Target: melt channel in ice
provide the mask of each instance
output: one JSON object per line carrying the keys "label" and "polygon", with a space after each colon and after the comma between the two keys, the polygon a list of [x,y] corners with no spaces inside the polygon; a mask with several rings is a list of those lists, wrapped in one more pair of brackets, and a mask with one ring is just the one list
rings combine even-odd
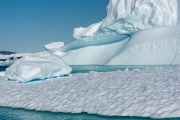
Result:
{"label": "melt channel in ice", "polygon": [[71,43],[53,51],[49,51],[55,54],[61,56],[66,63],[70,65],[85,65],[89,64],[108,65],[167,65],[180,64],[180,55],[179,51],[180,47],[179,30],[180,32],[179,16],[180,10],[179,8],[180,4],[180,0],[114,0],[110,0],[107,9],[107,16],[100,22],[93,24],[86,28],[81,27],[74,29],[74,41]]}
{"label": "melt channel in ice", "polygon": [[5,72],[8,79],[22,82],[26,82],[37,79],[44,79],[49,78],[58,77],[70,74],[70,73],[72,70],[72,68],[68,65],[59,57],[48,52],[40,52],[31,55],[27,55],[20,59],[16,60],[14,64],[7,68]]}

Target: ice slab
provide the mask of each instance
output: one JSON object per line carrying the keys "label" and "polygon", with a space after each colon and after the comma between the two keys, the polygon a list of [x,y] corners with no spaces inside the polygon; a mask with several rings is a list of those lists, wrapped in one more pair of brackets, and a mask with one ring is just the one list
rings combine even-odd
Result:
{"label": "ice slab", "polygon": [[16,61],[16,62],[6,69],[6,75],[10,80],[14,80],[22,82],[26,82],[37,79],[43,79],[57,77],[65,75],[68,75],[72,70],[72,68],[65,63],[61,58],[48,52],[39,52],[41,53],[37,53],[30,55],[24,56],[24,57]]}
{"label": "ice slab", "polygon": [[20,83],[15,82],[11,82],[4,80],[6,78],[0,77],[0,106],[6,106],[20,108],[39,110],[45,111],[60,112],[78,113],[85,112],[92,114],[96,114],[112,116],[139,116],[155,118],[165,118],[180,117],[180,105],[179,107],[180,95],[180,67],[174,68],[151,69],[145,70],[123,71],[100,73],[96,72],[73,74],[72,76],[59,78],[55,78],[42,82]]}
{"label": "ice slab", "polygon": [[54,54],[61,57],[65,55],[67,53],[65,52],[59,51],[59,49],[60,49],[64,46],[64,42],[58,41],[60,42],[56,42],[50,43],[46,45],[44,45],[44,48]]}
{"label": "ice slab", "polygon": [[48,49],[46,50],[56,49],[60,48],[64,46],[64,42],[59,41],[61,42],[56,42],[50,43],[46,45],[44,45],[44,48]]}
{"label": "ice slab", "polygon": [[92,37],[92,35],[96,33],[99,29],[102,23],[102,21],[94,24],[93,24],[86,28],[81,27],[79,28],[75,28],[74,30],[73,37],[76,39],[81,39],[82,38],[83,40],[83,36],[85,39],[87,35],[88,36]]}

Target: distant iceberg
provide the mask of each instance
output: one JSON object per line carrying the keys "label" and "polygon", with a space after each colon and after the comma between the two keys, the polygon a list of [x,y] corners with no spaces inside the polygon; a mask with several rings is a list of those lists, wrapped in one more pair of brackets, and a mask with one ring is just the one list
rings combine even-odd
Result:
{"label": "distant iceberg", "polygon": [[49,51],[59,56],[67,63],[71,65],[86,65],[90,64],[109,65],[169,65],[180,64],[180,54],[179,52],[180,48],[179,33],[180,29],[179,18],[179,14],[180,10],[178,6],[180,6],[180,1],[176,0],[114,0],[110,0],[110,1],[107,7],[107,17],[100,22],[93,24],[86,28],[81,27],[74,29],[74,41],[68,45]]}
{"label": "distant iceberg", "polygon": [[15,62],[16,60],[21,58],[26,55],[31,55],[31,53],[21,53],[7,52],[5,51],[6,54],[0,54],[0,67],[3,66],[9,66]]}

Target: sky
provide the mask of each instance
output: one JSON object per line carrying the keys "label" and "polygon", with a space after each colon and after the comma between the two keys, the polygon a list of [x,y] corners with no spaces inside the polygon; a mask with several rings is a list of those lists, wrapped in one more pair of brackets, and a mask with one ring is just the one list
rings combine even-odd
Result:
{"label": "sky", "polygon": [[106,16],[106,7],[109,1],[110,0],[0,0],[0,51],[10,51],[19,53],[24,52],[40,52],[46,50],[42,47],[46,44],[53,42],[62,41],[66,44],[72,42],[73,38],[73,29],[79,27],[86,27],[92,24],[103,20]]}

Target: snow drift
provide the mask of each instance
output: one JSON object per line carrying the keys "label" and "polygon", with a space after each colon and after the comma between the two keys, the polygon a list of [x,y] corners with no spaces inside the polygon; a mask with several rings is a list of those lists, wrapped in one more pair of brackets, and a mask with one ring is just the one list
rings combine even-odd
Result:
{"label": "snow drift", "polygon": [[25,82],[30,81],[36,79],[41,79],[57,77],[65,75],[68,75],[72,70],[73,69],[69,66],[60,58],[59,57],[47,52],[39,52],[41,53],[37,53],[30,55],[24,56],[24,57],[18,60],[13,64],[9,67],[6,70],[6,75],[10,80],[14,80],[22,82]]}
{"label": "snow drift", "polygon": [[180,55],[179,51],[180,47],[179,34],[180,29],[179,20],[180,22],[179,15],[180,11],[178,7],[180,5],[180,1],[176,0],[114,0],[110,0],[110,1],[107,7],[107,16],[103,21],[93,24],[86,28],[81,27],[74,29],[74,41],[68,45],[49,51],[55,54],[61,56],[68,64],[73,65],[85,65],[89,64],[112,65],[165,65],[180,64]]}

